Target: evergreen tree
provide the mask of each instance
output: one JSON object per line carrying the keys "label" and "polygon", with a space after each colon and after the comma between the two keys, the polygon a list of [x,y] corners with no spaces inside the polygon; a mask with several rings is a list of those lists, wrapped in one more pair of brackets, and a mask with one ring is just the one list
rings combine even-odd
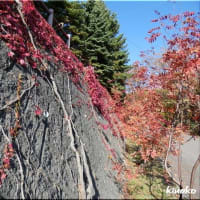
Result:
{"label": "evergreen tree", "polygon": [[[84,38],[87,38],[87,34],[88,33],[84,32],[85,28],[83,28],[85,19],[85,10],[83,6],[83,4],[78,1],[73,1],[65,0],[59,1],[49,0],[46,2],[44,2],[48,8],[52,8],[54,11],[54,15],[57,20],[59,23],[63,23],[63,29],[66,33],[67,34],[71,34],[71,38],[70,45],[71,49],[76,55],[80,60],[82,57],[82,51],[84,42]],[[53,23],[53,26],[57,32],[57,34],[61,36],[63,40],[67,42],[67,38],[63,35],[59,29],[58,24]],[[36,1],[36,6],[42,15],[47,19],[47,13],[42,10],[38,5],[37,7],[37,3]]]}
{"label": "evergreen tree", "polygon": [[[125,48],[125,44],[126,40],[122,34],[118,34],[119,30],[119,25],[117,20],[115,14],[111,13],[106,7],[103,1],[99,1],[89,0],[87,2],[71,1],[65,0],[67,1],[50,1],[46,2],[47,6],[54,9],[54,15],[58,21],[64,23],[64,30],[72,35],[71,40],[71,49],[76,55],[84,64],[85,66],[92,65],[94,68],[102,85],[103,85],[110,91],[114,87],[123,91],[127,75],[126,71],[130,68],[126,64],[128,60],[128,54]],[[61,36],[65,41],[65,37]],[[60,34],[59,30],[57,34]]]}
{"label": "evergreen tree", "polygon": [[106,7],[103,1],[96,1],[90,0],[85,3],[86,15],[85,23],[86,31],[88,34],[88,38],[85,39],[84,60],[88,61],[84,64],[90,64],[94,66],[95,70],[98,75],[100,81],[107,89],[111,90],[112,87],[116,87],[121,90],[124,89],[124,81],[127,76],[126,71],[129,67],[125,65],[127,62],[128,54],[125,48],[125,40],[122,34],[118,35],[119,25],[116,19],[116,16],[109,11]]}

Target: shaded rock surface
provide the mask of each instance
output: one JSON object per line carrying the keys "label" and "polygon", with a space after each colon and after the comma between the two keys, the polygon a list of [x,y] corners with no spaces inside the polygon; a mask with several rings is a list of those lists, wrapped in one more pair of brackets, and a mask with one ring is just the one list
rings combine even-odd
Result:
{"label": "shaded rock surface", "polygon": [[[2,198],[22,198],[22,191],[23,189],[25,198],[39,198],[43,199],[50,198],[54,199],[71,198],[79,198],[78,171],[76,158],[75,154],[70,147],[71,140],[68,133],[68,126],[64,120],[64,115],[60,105],[52,90],[50,83],[30,67],[23,67],[18,65],[6,55],[9,51],[2,41],[0,43],[0,124],[3,128],[6,134],[9,135],[9,129],[15,125],[15,115],[17,92],[18,75],[21,74],[22,83],[20,105],[20,123],[22,127],[19,131],[17,137],[13,140],[14,148],[19,156],[23,171],[23,178],[20,169],[20,165],[15,155],[11,162],[11,167],[7,172],[7,177],[0,188],[0,194]],[[117,172],[112,169],[113,166],[110,151],[106,149],[103,139],[115,150],[117,158],[121,163],[123,158],[121,152],[121,140],[111,135],[111,130],[101,131],[99,130],[90,106],[86,89],[82,85],[82,93],[68,78],[68,74],[57,71],[52,71],[56,83],[60,94],[64,102],[66,110],[71,114],[74,127],[75,147],[80,151],[80,139],[84,145],[87,162],[95,191],[92,198],[108,198],[117,199],[122,198],[121,190],[121,186],[116,180]],[[6,142],[7,142],[0,129],[0,159],[2,165],[3,152]],[[48,113],[48,118],[43,115],[37,116],[35,115],[36,106],[39,106],[43,113]],[[106,123],[102,116],[95,110],[98,120],[102,123]],[[37,84],[33,84],[33,76],[37,76]],[[88,185],[88,181],[84,175],[85,186],[87,190]],[[70,105],[70,101],[72,100],[73,114]],[[54,68],[54,66],[49,67]]]}

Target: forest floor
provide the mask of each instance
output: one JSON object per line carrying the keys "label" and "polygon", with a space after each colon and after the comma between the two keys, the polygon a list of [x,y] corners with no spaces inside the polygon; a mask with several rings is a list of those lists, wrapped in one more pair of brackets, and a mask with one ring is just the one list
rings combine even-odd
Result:
{"label": "forest floor", "polygon": [[[136,199],[179,199],[179,195],[175,194],[167,194],[167,187],[171,188],[178,189],[177,185],[172,183],[174,181],[166,181],[166,174],[161,160],[155,160],[148,164],[144,165],[145,167],[143,172],[137,172],[138,168],[138,163],[141,164],[139,159],[135,161],[128,156],[128,161],[132,168],[133,173],[137,175],[129,181],[127,186],[128,192],[131,198]],[[180,158],[181,162],[181,171],[182,183],[183,189],[190,186],[190,181],[192,169],[199,155],[200,151],[200,137],[193,137],[189,135],[184,135],[183,142],[181,146],[181,154]],[[168,159],[169,169],[174,179],[179,180],[178,171],[178,156],[170,154]],[[200,199],[200,169],[198,166],[195,176],[194,185],[193,189],[197,192],[193,195],[193,199]],[[186,194],[188,195],[183,195],[183,199],[188,199],[190,195]],[[130,149],[132,152],[137,150]]]}
{"label": "forest floor", "polygon": [[[168,194],[166,192],[168,186],[172,187],[176,187],[172,180],[168,177],[163,166],[163,161],[160,159],[155,159],[151,161],[144,163],[139,154],[137,155],[138,150],[138,146],[130,141],[127,141],[127,145],[126,147],[127,153],[126,157],[128,166],[130,166],[133,177],[129,180],[127,184],[127,188],[128,198],[135,199],[177,199],[178,195]],[[136,156],[132,157],[131,154],[135,154]]]}
{"label": "forest floor", "polygon": [[[135,199],[178,199],[178,196],[174,194],[167,194],[166,191],[168,186],[173,187],[177,187],[172,183],[174,182],[167,182],[163,172],[163,167],[159,164],[161,163],[153,163],[152,167],[149,167],[147,171],[142,173],[138,173],[138,175],[128,182],[128,192],[130,196],[130,198]],[[133,165],[133,170],[137,172],[137,167]]]}

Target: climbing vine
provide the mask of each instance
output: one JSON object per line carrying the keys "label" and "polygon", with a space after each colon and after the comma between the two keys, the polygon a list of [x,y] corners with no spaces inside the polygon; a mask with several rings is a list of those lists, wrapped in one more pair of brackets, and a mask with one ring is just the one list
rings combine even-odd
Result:
{"label": "climbing vine", "polygon": [[[158,37],[162,37],[166,43],[167,47],[161,55],[160,60],[157,60],[157,65],[152,63],[147,55],[142,55],[145,59],[143,63],[135,63],[133,67],[133,76],[130,82],[130,92],[126,97],[122,105],[117,106],[117,112],[119,117],[125,126],[125,136],[134,144],[138,146],[137,151],[131,153],[130,157],[133,159],[140,158],[142,164],[152,160],[158,158],[163,160],[163,164],[169,176],[173,178],[168,167],[168,162],[169,152],[180,156],[180,151],[176,148],[174,144],[181,144],[183,136],[187,134],[199,136],[200,132],[199,119],[200,121],[200,86],[199,82],[200,72],[200,32],[199,13],[190,12],[188,11],[175,16],[171,15],[160,16],[157,11],[158,18],[151,21],[159,25],[149,31],[149,35],[146,39],[151,43],[155,42]],[[181,188],[181,176],[178,180],[173,179]],[[173,34],[169,31],[174,30]]]}
{"label": "climbing vine", "polygon": [[21,128],[20,121],[20,99],[21,87],[22,79],[22,75],[20,72],[18,76],[17,91],[17,102],[15,106],[15,124],[13,128],[10,128],[10,134],[12,137],[16,137],[20,128]]}
{"label": "climbing vine", "polygon": [[[71,119],[71,115],[68,114],[65,108],[63,100],[57,88],[56,82],[51,72],[59,71],[66,73],[66,77],[70,78],[81,91],[80,85],[85,84],[93,106],[97,108],[103,116],[108,122],[106,125],[100,124],[103,129],[111,128],[113,130],[113,134],[116,135],[117,128],[113,124],[112,117],[113,113],[112,108],[114,103],[106,90],[101,85],[97,79],[92,68],[93,67],[84,67],[83,65],[69,49],[62,39],[58,36],[52,27],[46,22],[35,8],[33,2],[24,0],[11,0],[4,2],[0,2],[0,39],[4,41],[10,50],[8,56],[22,67],[29,68],[34,71],[48,82],[63,111],[64,119],[68,125],[68,130],[71,141],[70,147],[75,152],[79,175],[79,198],[92,198],[94,194],[94,190],[85,154],[85,150],[81,140],[76,133],[76,138],[78,138],[81,145],[81,151],[78,150],[75,145],[75,137],[72,132],[76,132],[76,130]],[[15,107],[15,126],[10,128],[10,134],[13,139],[18,135],[18,132],[21,127],[20,120],[20,100],[26,91],[27,90],[22,90],[22,75],[19,73],[17,85],[17,98],[12,102],[16,102]],[[6,176],[5,170],[10,167],[8,160],[10,160],[13,156],[14,151],[12,143],[1,126],[4,135],[9,142],[5,149],[5,155],[7,156],[2,159],[6,167],[1,168],[0,175],[1,180],[0,185]],[[23,181],[24,177],[19,156],[16,154],[21,170],[21,184],[22,198],[24,198],[23,187]],[[33,111],[37,118],[41,116],[43,112],[41,108],[36,104]],[[29,89],[35,86],[39,88],[39,84],[36,81],[36,77],[32,77],[34,83],[32,85]],[[84,182],[84,176],[86,176],[88,183],[87,188]],[[114,150],[111,149],[112,154],[115,155]],[[118,124],[115,119],[115,124]],[[72,109],[72,103],[70,103],[71,107]]]}

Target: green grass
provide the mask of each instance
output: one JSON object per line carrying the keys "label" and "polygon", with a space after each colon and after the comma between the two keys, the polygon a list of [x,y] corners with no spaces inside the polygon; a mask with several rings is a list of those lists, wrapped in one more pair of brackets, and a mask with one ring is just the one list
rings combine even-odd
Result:
{"label": "green grass", "polygon": [[146,175],[138,175],[138,177],[133,179],[129,181],[128,186],[128,190],[130,197],[130,198],[137,199],[177,199],[178,197],[174,195],[166,194],[166,189],[169,184],[164,183],[162,178],[156,177],[150,177]]}
{"label": "green grass", "polygon": [[129,155],[135,151],[139,152],[138,151],[138,147],[137,149],[133,144],[128,143],[127,151],[128,153],[128,161],[131,165],[133,174],[135,173],[138,167],[138,166],[143,168],[143,172],[141,173],[136,173],[137,177],[133,178],[127,182],[127,190],[130,198],[133,199],[178,199],[179,197],[175,195],[167,194],[166,192],[167,186],[173,187],[175,188],[176,187],[170,179],[166,180],[166,173],[163,167],[161,159],[157,159],[150,161],[147,163],[142,162],[141,157],[137,155],[134,159]]}

